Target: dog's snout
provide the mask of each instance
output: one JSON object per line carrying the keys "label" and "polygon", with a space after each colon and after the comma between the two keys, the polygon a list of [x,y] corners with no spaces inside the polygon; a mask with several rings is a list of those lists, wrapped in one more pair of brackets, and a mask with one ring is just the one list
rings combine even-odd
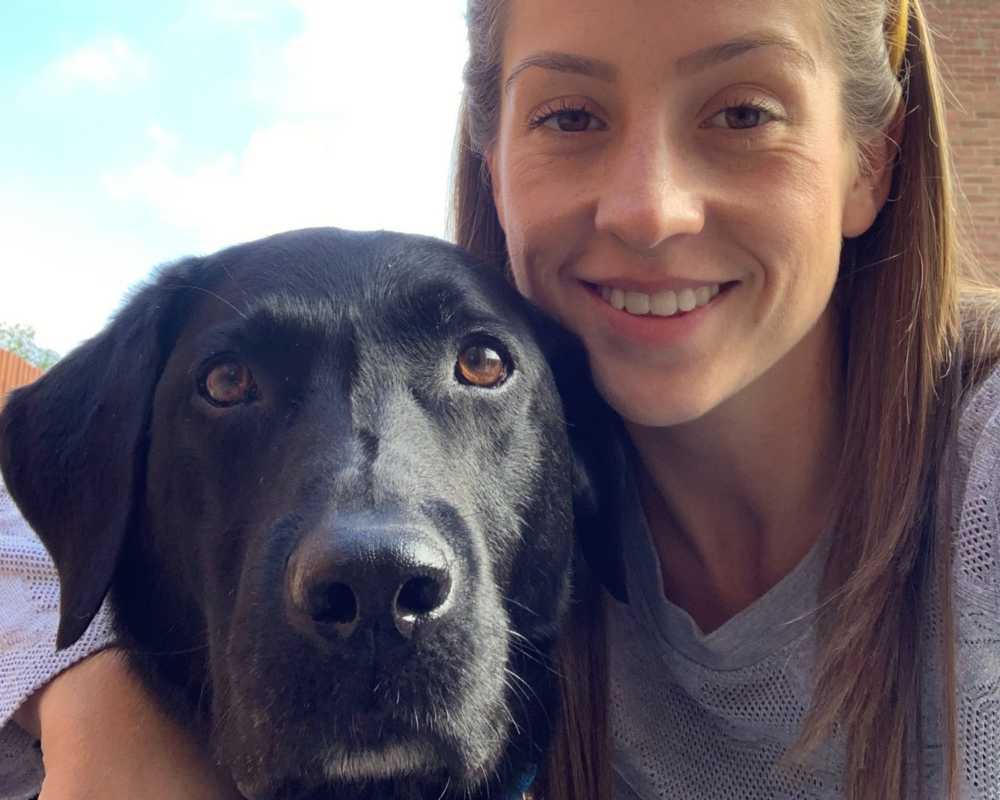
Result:
{"label": "dog's snout", "polygon": [[349,527],[335,526],[311,533],[296,548],[289,561],[286,576],[287,597],[293,622],[325,637],[349,638],[360,625],[377,629],[392,627],[408,639],[420,623],[444,615],[453,589],[456,569],[454,556],[447,544],[433,533],[420,527],[369,524]]}

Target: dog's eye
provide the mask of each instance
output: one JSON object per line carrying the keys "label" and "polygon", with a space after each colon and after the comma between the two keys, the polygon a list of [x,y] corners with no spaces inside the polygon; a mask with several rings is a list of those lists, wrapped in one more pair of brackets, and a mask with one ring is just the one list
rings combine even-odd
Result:
{"label": "dog's eye", "polygon": [[507,379],[509,372],[506,362],[499,352],[486,344],[473,344],[464,348],[459,355],[456,365],[455,375],[458,380],[463,383],[482,388],[493,388],[499,386]]}
{"label": "dog's eye", "polygon": [[203,383],[205,396],[214,404],[220,406],[231,406],[245,399],[250,395],[253,385],[253,377],[248,367],[240,362],[229,361],[215,365],[206,375]]}

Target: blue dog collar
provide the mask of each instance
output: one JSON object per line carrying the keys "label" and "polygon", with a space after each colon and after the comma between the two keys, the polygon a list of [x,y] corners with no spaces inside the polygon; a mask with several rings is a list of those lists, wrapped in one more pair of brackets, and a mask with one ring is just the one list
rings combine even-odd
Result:
{"label": "blue dog collar", "polygon": [[516,791],[506,799],[509,800],[522,800],[523,795],[528,791],[535,779],[537,774],[537,765],[531,764],[522,778]]}

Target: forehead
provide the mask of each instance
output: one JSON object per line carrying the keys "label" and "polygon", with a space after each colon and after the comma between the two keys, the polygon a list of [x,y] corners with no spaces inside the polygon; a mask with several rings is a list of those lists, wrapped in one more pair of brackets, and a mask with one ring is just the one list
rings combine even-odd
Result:
{"label": "forehead", "polygon": [[775,45],[772,49],[781,56],[781,42],[789,44],[784,55],[791,56],[796,49],[818,62],[825,55],[820,0],[510,0],[504,47],[505,77],[518,68],[519,62],[534,53],[548,51],[579,54],[613,65],[612,74],[596,76],[615,79],[621,71],[647,67],[668,75],[687,73],[701,51],[730,41],[749,40]]}

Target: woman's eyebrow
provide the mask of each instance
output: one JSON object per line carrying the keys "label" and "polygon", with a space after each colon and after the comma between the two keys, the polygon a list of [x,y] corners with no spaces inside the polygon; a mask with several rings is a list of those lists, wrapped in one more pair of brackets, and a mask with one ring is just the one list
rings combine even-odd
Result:
{"label": "woman's eyebrow", "polygon": [[616,82],[618,75],[618,68],[607,62],[579,55],[554,51],[539,51],[528,56],[518,62],[504,82],[504,89],[508,92],[516,79],[522,72],[531,67],[535,67],[569,73],[577,74],[610,82]]}
{"label": "woman's eyebrow", "polygon": [[678,75],[687,76],[720,64],[759,48],[769,46],[778,46],[788,51],[806,63],[812,72],[817,71],[816,63],[809,53],[794,40],[779,33],[766,32],[744,35],[722,43],[706,47],[681,57],[675,63],[675,69]]}
{"label": "woman's eyebrow", "polygon": [[[779,46],[804,61],[811,71],[816,72],[816,63],[809,53],[794,40],[779,33],[764,32],[745,35],[695,51],[679,58],[675,63],[675,70],[678,75],[687,76],[720,64],[759,48],[769,46]],[[504,82],[504,90],[508,91],[522,72],[531,67],[535,67],[589,77],[613,83],[617,81],[619,72],[617,67],[611,63],[581,55],[556,51],[539,51],[524,58],[516,64]]]}

